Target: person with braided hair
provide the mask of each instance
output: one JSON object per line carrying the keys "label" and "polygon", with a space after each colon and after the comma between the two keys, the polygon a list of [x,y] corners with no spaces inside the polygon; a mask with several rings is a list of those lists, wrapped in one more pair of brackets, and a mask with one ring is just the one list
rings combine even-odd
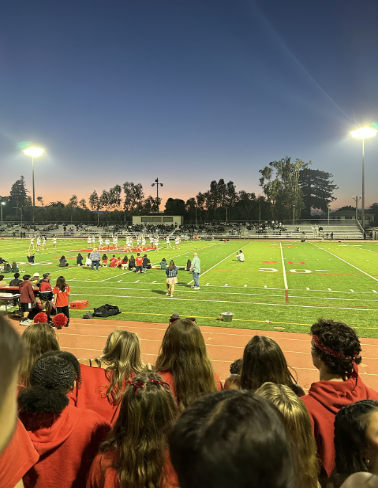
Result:
{"label": "person with braided hair", "polygon": [[65,488],[81,488],[85,486],[86,478],[92,462],[100,445],[110,430],[110,426],[100,415],[93,411],[77,408],[69,404],[67,394],[75,388],[75,383],[81,384],[81,375],[79,362],[71,353],[60,351],[51,351],[42,355],[35,363],[30,373],[29,386],[21,391],[19,395],[19,417],[27,431],[32,442],[40,457],[39,461],[31,468],[24,478],[25,488],[50,488],[54,487]]}
{"label": "person with braided hair", "polygon": [[119,416],[107,438],[100,447],[100,452],[94,460],[87,481],[86,488],[175,488],[179,486],[177,476],[170,462],[167,435],[177,418],[178,411],[168,384],[162,381],[161,375],[147,371],[134,376],[128,383],[122,402]]}
{"label": "person with braided hair", "polygon": [[311,419],[319,457],[328,476],[330,476],[335,466],[334,425],[336,415],[341,408],[361,400],[371,399],[378,400],[378,393],[364,384],[358,373],[358,366],[361,362],[361,345],[358,337],[354,329],[344,323],[331,320],[320,319],[311,327],[312,341],[311,353],[314,366],[319,370],[320,381],[312,383],[307,395],[302,397]]}

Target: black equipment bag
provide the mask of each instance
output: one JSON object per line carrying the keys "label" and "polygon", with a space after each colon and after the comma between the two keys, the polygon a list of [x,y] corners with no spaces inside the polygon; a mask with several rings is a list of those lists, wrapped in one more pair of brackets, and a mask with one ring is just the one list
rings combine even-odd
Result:
{"label": "black equipment bag", "polygon": [[110,304],[106,304],[104,305],[94,309],[93,317],[107,317],[117,315],[121,313],[118,306],[108,305]]}

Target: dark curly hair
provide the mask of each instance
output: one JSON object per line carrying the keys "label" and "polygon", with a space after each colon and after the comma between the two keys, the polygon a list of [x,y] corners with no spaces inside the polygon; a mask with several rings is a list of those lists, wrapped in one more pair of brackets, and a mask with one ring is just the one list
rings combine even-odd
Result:
{"label": "dark curly hair", "polygon": [[37,414],[48,414],[59,413],[65,409],[69,402],[67,393],[74,384],[75,380],[80,386],[81,380],[81,374],[80,365],[76,357],[72,354],[68,352],[58,351],[49,351],[41,356],[35,363],[30,373],[30,386],[20,391],[18,399],[21,412],[25,412]]}
{"label": "dark curly hair", "polygon": [[330,319],[321,319],[311,326],[311,334],[317,336],[324,345],[346,356],[355,357],[355,359],[344,359],[335,357],[322,351],[313,344],[313,352],[326,366],[328,373],[339,376],[345,380],[350,377],[353,372],[353,363],[360,364],[362,359],[360,355],[361,347],[359,339],[353,328],[342,322],[337,322]]}
{"label": "dark curly hair", "polygon": [[233,374],[240,374],[242,367],[242,365],[243,359],[242,358],[235,360],[230,366],[230,373]]}
{"label": "dark curly hair", "polygon": [[370,472],[363,456],[363,451],[367,444],[366,439],[366,430],[370,422],[370,418],[372,413],[378,410],[378,401],[372,400],[362,400],[344,407],[337,414],[335,420],[335,436],[334,438],[336,453],[335,461],[336,467],[334,475],[342,478],[341,481],[352,474],[358,472]]}

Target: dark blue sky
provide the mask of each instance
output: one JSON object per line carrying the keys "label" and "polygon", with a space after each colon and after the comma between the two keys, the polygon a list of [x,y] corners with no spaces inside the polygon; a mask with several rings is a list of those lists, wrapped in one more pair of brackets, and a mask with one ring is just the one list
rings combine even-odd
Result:
{"label": "dark blue sky", "polygon": [[[9,193],[10,185],[23,173],[31,190],[31,161],[17,149],[19,141],[35,141],[47,150],[36,163],[36,194],[45,197],[45,203],[59,199],[66,201],[75,192],[79,198],[87,198],[94,188],[99,192],[124,181],[141,182],[147,195],[156,176],[165,183],[161,196],[187,198],[208,189],[211,179],[233,180],[239,190],[260,192],[258,170],[273,160],[288,156],[314,162],[313,167],[332,172],[339,187],[334,207],[353,203],[351,196],[361,193],[361,142],[350,137],[349,131],[378,119],[378,2],[374,0],[254,0],[80,0],[60,2],[51,0],[7,0],[2,3],[0,19],[0,160],[1,168],[0,195]],[[378,137],[366,142],[366,204],[378,201]]]}

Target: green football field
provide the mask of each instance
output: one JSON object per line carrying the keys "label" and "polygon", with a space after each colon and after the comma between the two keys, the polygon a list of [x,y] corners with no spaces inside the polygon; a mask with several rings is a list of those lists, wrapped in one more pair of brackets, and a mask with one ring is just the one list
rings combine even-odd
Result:
{"label": "green football field", "polygon": [[[175,311],[184,317],[196,317],[201,325],[223,326],[271,330],[275,329],[293,332],[308,332],[311,324],[319,317],[331,318],[344,321],[358,329],[359,336],[378,337],[378,242],[316,242],[233,240],[225,242],[215,241],[194,241],[182,242],[179,250],[165,248],[147,253],[153,264],[158,264],[163,257],[174,260],[177,266],[183,267],[196,250],[201,260],[202,272],[200,278],[201,290],[192,290],[192,275],[185,271],[179,271],[174,298],[166,297],[165,273],[159,269],[151,269],[144,275],[118,269],[102,268],[97,272],[76,267],[76,255],[80,249],[85,258],[87,246],[85,239],[58,239],[58,250],[53,250],[50,238],[49,250],[36,252],[36,265],[21,264],[21,269],[31,274],[37,271],[41,274],[47,271],[53,273],[52,285],[61,273],[72,288],[71,300],[89,299],[89,310],[107,303],[118,306],[123,313],[111,319],[165,322]],[[0,240],[0,255],[9,261],[25,262],[29,243],[28,239]],[[223,312],[234,312],[234,320],[230,323],[219,322],[219,315]],[[58,268],[58,259],[63,253],[71,265],[67,268]],[[237,249],[243,249],[246,261],[242,264],[235,259]],[[70,310],[73,317],[82,317],[86,310]],[[6,275],[6,280],[11,280],[13,276]]]}

